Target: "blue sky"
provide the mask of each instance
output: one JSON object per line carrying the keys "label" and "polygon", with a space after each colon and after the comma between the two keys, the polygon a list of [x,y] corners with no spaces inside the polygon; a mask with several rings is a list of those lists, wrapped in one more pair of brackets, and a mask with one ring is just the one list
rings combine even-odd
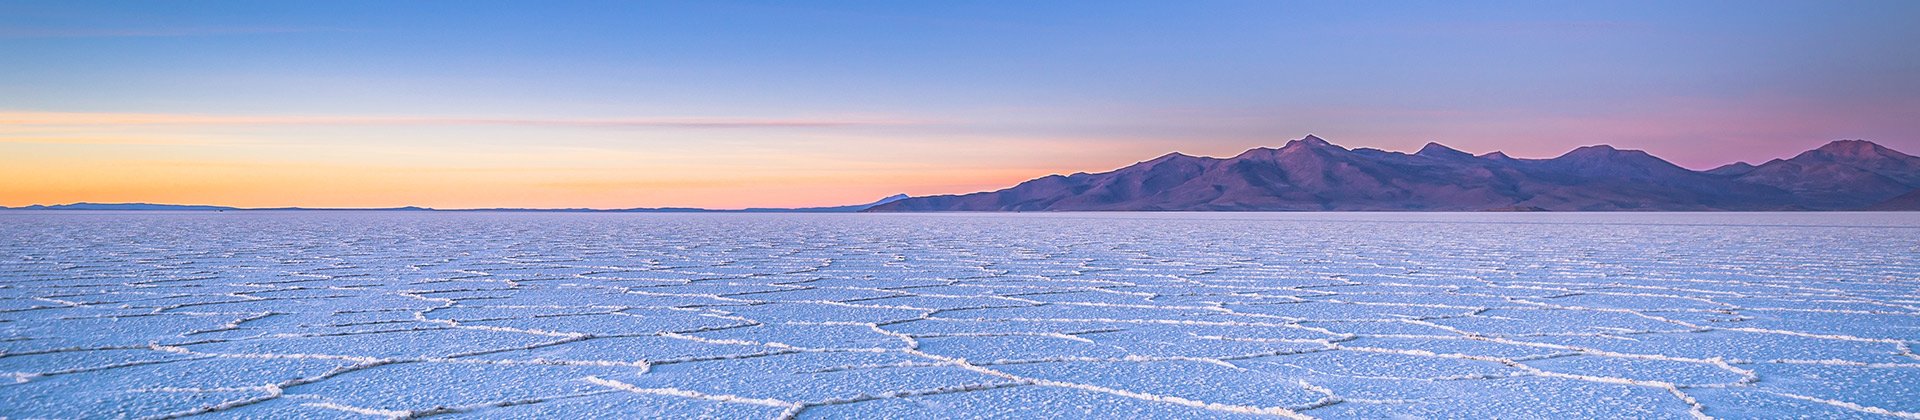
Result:
{"label": "blue sky", "polygon": [[[1344,146],[1410,151],[1431,140],[1472,152],[1547,157],[1581,145],[1601,143],[1644,149],[1692,168],[1781,157],[1837,138],[1862,138],[1914,153],[1920,145],[1920,2],[837,2],[0,2],[0,114],[0,153],[36,185],[0,191],[0,205],[67,200],[187,200],[290,205],[802,205],[856,202],[892,193],[967,193],[1049,173],[1104,170],[1171,151],[1221,156],[1314,133]],[[279,183],[221,184],[220,164],[251,172],[267,167],[308,168],[262,178]],[[77,165],[130,169],[118,180],[70,181],[56,170]],[[365,174],[331,181],[325,173]]]}

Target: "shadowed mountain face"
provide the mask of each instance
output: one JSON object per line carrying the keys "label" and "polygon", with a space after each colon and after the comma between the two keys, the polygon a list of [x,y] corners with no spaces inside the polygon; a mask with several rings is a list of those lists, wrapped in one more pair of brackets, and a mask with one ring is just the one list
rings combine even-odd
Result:
{"label": "shadowed mountain face", "polygon": [[1877,211],[1920,211],[1920,189],[1916,189],[1907,193],[1867,207],[1864,210]]}
{"label": "shadowed mountain face", "polygon": [[875,206],[867,211],[1434,211],[1543,210],[1565,211],[1846,210],[1863,208],[1920,188],[1920,159],[1862,141],[1839,141],[1789,159],[1758,165],[1735,164],[1705,172],[1688,170],[1638,150],[1620,150],[1606,145],[1582,147],[1552,159],[1514,159],[1497,152],[1476,157],[1432,142],[1414,154],[1362,148],[1349,150],[1310,135],[1277,148],[1257,148],[1226,159],[1171,154],[1105,173],[1046,176],[998,191],[959,195],[917,197]]}
{"label": "shadowed mountain face", "polygon": [[1842,139],[1787,159],[1776,159],[1754,167],[1735,178],[1745,183],[1771,186],[1789,191],[1805,200],[1810,208],[1854,209],[1875,204],[1920,187],[1920,159],[1866,141]]}

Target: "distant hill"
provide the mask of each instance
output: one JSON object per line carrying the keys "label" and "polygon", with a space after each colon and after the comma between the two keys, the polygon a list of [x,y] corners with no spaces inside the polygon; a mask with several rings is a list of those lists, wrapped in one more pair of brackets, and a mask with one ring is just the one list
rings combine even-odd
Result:
{"label": "distant hill", "polygon": [[897,194],[892,196],[886,197],[874,202],[863,204],[842,206],[824,207],[798,208],[750,208],[740,211],[745,212],[799,212],[820,213],[843,212],[859,212],[876,206],[890,203],[910,198],[907,194]]}
{"label": "distant hill", "polygon": [[863,211],[875,206],[909,198],[907,194],[896,194],[870,203],[840,206],[793,208],[751,208],[736,210],[726,210],[676,207],[609,209],[590,209],[582,208],[548,209],[504,208],[473,209],[441,210],[437,211],[483,211],[506,212],[584,212],[607,213],[736,213],[740,212],[755,213],[830,213],[841,212],[846,213]]}
{"label": "distant hill", "polygon": [[548,209],[524,208],[440,209],[411,206],[384,208],[312,208],[290,207],[266,208],[243,208],[222,206],[133,203],[79,203],[56,205],[34,205],[14,208],[0,207],[5,210],[103,210],[126,211],[419,211],[480,212],[548,212],[563,213],[567,212],[624,213],[680,213],[703,212],[803,212],[811,213],[858,212],[875,206],[909,198],[907,194],[896,194],[871,203],[841,206],[798,208],[752,208],[741,210],[722,210],[670,207],[654,208],[600,209],[576,208]]}
{"label": "distant hill", "polygon": [[91,203],[82,202],[73,204],[51,205],[33,205],[11,209],[30,210],[114,210],[125,211],[129,210],[150,211],[214,211],[239,210],[239,208],[221,206],[199,205],[180,205],[137,203]]}
{"label": "distant hill", "polygon": [[1108,172],[1044,176],[998,191],[910,198],[872,207],[869,212],[929,211],[1698,211],[1857,210],[1920,189],[1920,159],[1861,140],[1837,141],[1791,158],[1758,165],[1735,164],[1707,171],[1688,170],[1644,152],[1602,145],[1582,147],[1552,159],[1515,159],[1498,152],[1475,156],[1433,142],[1412,154],[1364,148],[1347,150],[1311,135],[1276,148],[1256,148],[1229,158],[1197,157],[1173,153]]}

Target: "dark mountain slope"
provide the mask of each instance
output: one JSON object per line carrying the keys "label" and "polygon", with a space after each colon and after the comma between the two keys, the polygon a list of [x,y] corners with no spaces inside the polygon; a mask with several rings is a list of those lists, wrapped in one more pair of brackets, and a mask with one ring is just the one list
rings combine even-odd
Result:
{"label": "dark mountain slope", "polygon": [[1920,189],[1916,189],[1907,193],[1867,207],[1864,209],[1871,211],[1920,211]]}
{"label": "dark mountain slope", "polygon": [[1920,187],[1920,159],[1866,141],[1856,140],[1840,140],[1800,154],[1788,159],[1776,159],[1754,167],[1735,178],[1741,182],[1769,186],[1790,191],[1801,198],[1801,204],[1814,209],[1853,209],[1881,202]]}

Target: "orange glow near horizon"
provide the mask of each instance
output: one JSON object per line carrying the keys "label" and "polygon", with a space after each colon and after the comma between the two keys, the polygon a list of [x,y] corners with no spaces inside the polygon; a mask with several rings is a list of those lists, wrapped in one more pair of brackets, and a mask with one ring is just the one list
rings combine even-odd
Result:
{"label": "orange glow near horizon", "polygon": [[[253,207],[302,207],[577,208],[689,207],[717,208],[832,206],[863,203],[894,194],[929,195],[993,190],[1039,176],[1122,165],[1140,151],[1127,147],[1096,155],[1080,152],[1075,144],[1043,140],[963,139],[936,150],[916,142],[893,141],[874,134],[810,133],[806,131],[843,124],[746,124],[744,129],[682,126],[605,129],[597,127],[525,127],[506,135],[452,119],[421,122],[425,126],[394,133],[391,127],[359,127],[367,121],[396,121],[389,119],[168,116],[155,114],[0,113],[0,180],[0,206],[135,202]],[[770,135],[802,144],[790,150],[763,146]],[[492,140],[488,137],[557,139],[539,144]],[[299,131],[267,126],[298,120]],[[709,139],[701,142],[663,141],[690,137]],[[930,163],[929,151],[941,158]]]}
{"label": "orange glow near horizon", "polygon": [[89,202],[130,202],[221,205],[241,207],[388,207],[414,205],[441,208],[479,208],[498,207],[563,208],[699,207],[716,208],[833,206],[867,202],[898,193],[925,195],[995,189],[1045,174],[1043,169],[934,169],[905,174],[878,170],[808,171],[792,174],[752,173],[720,177],[688,177],[601,169],[587,170],[520,168],[401,167],[330,164],[257,164],[211,161],[120,160],[67,161],[51,160],[0,167],[0,178],[12,180],[0,186],[0,206]]}
{"label": "orange glow near horizon", "polygon": [[[526,176],[530,170],[441,168],[379,168],[325,165],[264,167],[202,162],[110,162],[119,168],[109,173],[85,174],[14,165],[0,170],[0,177],[19,181],[0,186],[1,206],[84,202],[111,203],[129,202],[226,205],[240,207],[391,207],[413,205],[441,208],[485,208],[496,207],[563,208],[698,207],[724,209],[752,207],[804,207],[865,203],[895,193],[922,195],[994,189],[1034,177],[1031,170],[929,172],[906,177],[896,174],[864,173],[806,176],[746,176],[727,179],[693,179],[629,180],[594,174],[579,176]],[[937,189],[917,188],[912,184],[949,187]],[[889,179],[889,183],[875,183],[874,179]]]}

